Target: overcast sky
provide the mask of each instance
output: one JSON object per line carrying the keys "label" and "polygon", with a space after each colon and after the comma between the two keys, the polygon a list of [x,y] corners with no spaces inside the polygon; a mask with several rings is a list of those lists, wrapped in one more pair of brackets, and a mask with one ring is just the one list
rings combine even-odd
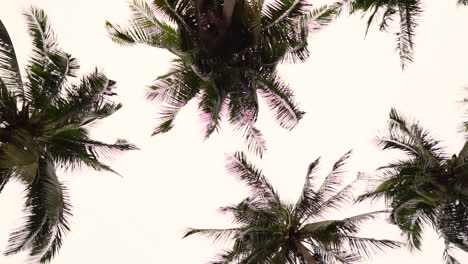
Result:
{"label": "overcast sky", "polygon": [[[171,57],[167,51],[141,46],[130,48],[119,47],[110,41],[104,28],[105,20],[121,24],[127,23],[129,12],[127,0],[35,0],[0,0],[0,18],[8,29],[22,65],[30,53],[30,41],[21,12],[31,4],[45,9],[62,48],[81,61],[81,73],[90,72],[96,65],[118,83],[117,99],[125,105],[119,112],[92,128],[94,138],[112,142],[117,138],[126,138],[142,149],[116,156],[110,163],[122,176],[85,170],[72,173],[59,173],[70,189],[73,212],[71,232],[65,239],[60,255],[53,260],[53,264],[201,263],[210,260],[222,246],[200,237],[181,238],[185,227],[230,227],[230,217],[217,214],[217,208],[240,201],[246,196],[246,187],[225,172],[223,154],[245,149],[240,135],[232,134],[230,126],[223,126],[219,133],[204,141],[195,102],[191,102],[179,114],[174,129],[167,134],[150,137],[157,115],[156,105],[145,100],[145,87],[169,69]],[[365,20],[358,15],[351,17],[345,16],[323,31],[314,35],[310,42],[311,56],[307,63],[281,66],[282,76],[289,82],[301,107],[307,114],[291,132],[279,127],[262,102],[258,124],[266,139],[268,149],[261,161],[250,154],[250,158],[265,174],[285,199],[294,201],[301,190],[308,164],[322,155],[321,175],[327,173],[333,162],[350,149],[355,150],[348,164],[347,180],[352,180],[358,171],[371,172],[396,155],[380,152],[372,140],[385,128],[389,110],[392,106],[417,119],[443,141],[449,153],[459,153],[465,136],[457,131],[463,119],[463,106],[456,102],[468,95],[463,89],[468,83],[468,8],[456,7],[455,0],[427,0],[415,40],[415,61],[403,73],[400,68],[393,35],[379,32],[373,27],[364,40]],[[401,263],[441,263],[442,243],[433,232],[426,232],[423,251],[412,254],[403,249],[377,255],[366,263],[380,264]],[[16,183],[9,183],[0,196],[0,250],[6,247],[9,232],[16,227],[22,216],[22,186]],[[363,225],[363,235],[399,239],[398,230],[382,221]],[[10,257],[0,256],[0,264],[26,263],[25,253]],[[350,214],[379,208],[379,204],[339,213],[330,217],[340,218]],[[460,254],[460,262],[468,263],[468,254]]]}

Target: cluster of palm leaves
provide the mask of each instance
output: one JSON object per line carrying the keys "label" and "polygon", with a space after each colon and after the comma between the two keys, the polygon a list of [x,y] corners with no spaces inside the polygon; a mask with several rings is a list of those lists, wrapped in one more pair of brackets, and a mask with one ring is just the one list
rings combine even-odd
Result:
{"label": "cluster of palm leaves", "polygon": [[359,201],[369,199],[384,198],[390,210],[389,221],[398,226],[407,239],[410,248],[420,249],[423,228],[425,224],[431,225],[445,242],[446,248],[444,252],[445,263],[460,263],[451,255],[451,248],[456,247],[468,252],[468,143],[466,143],[458,155],[447,156],[439,145],[439,141],[434,138],[416,122],[409,121],[393,108],[390,115],[387,135],[379,139],[379,144],[385,149],[395,149],[403,152],[408,157],[379,168],[384,171],[382,178],[371,191],[359,197]]}
{"label": "cluster of palm leaves", "polygon": [[94,140],[89,137],[86,126],[115,112],[122,106],[109,100],[116,82],[109,79],[101,72],[97,70],[81,78],[80,82],[70,83],[70,77],[74,77],[79,67],[76,59],[58,47],[46,15],[42,10],[33,8],[25,14],[29,33],[33,40],[33,52],[22,75],[11,39],[3,23],[0,20],[0,192],[11,179],[24,183],[26,190],[25,212],[26,216],[23,224],[11,234],[8,248],[4,254],[11,255],[23,250],[28,250],[32,260],[37,260],[42,263],[51,260],[62,245],[62,238],[69,229],[68,221],[71,214],[71,207],[66,187],[58,180],[56,168],[72,169],[83,166],[98,170],[113,171],[110,167],[99,160],[100,156],[109,156],[116,151],[132,150],[136,147],[122,140],[109,144]]}
{"label": "cluster of palm leaves", "polygon": [[238,204],[221,208],[220,212],[232,214],[237,227],[226,229],[189,229],[185,236],[200,234],[210,237],[215,240],[229,238],[235,239],[232,249],[224,251],[213,263],[243,263],[247,264],[294,263],[316,264],[335,263],[354,263],[361,262],[363,257],[385,248],[394,248],[399,246],[399,242],[388,240],[382,240],[357,236],[362,222],[372,219],[383,211],[370,212],[342,219],[330,219],[323,218],[332,211],[339,209],[352,202],[352,189],[361,178],[343,186],[343,166],[352,152],[348,152],[335,163],[330,173],[326,176],[321,185],[316,186],[315,173],[319,164],[319,158],[308,166],[305,183],[301,195],[296,203],[290,203],[281,200],[278,194],[262,173],[247,161],[243,152],[228,157],[226,166],[229,172],[245,183],[251,189],[251,195]]}
{"label": "cluster of palm leaves", "polygon": [[[377,23],[380,31],[389,31],[395,20],[399,20],[399,29],[395,32],[396,40],[396,49],[399,54],[402,70],[407,66],[407,64],[413,62],[414,48],[415,42],[414,40],[419,19],[424,10],[422,1],[418,0],[350,0],[350,13],[356,13],[360,12],[365,13],[369,13],[366,32],[373,23]],[[467,0],[457,0],[457,4],[467,6],[468,2]]]}
{"label": "cluster of palm leaves", "polygon": [[[316,30],[331,22],[332,16],[340,4],[325,6],[310,11],[306,0],[277,0],[267,4],[260,0],[251,1],[237,0],[234,7],[225,45],[221,46],[220,50],[214,50],[215,44],[207,45],[208,40],[200,32],[199,28],[203,20],[197,16],[197,10],[189,0],[159,0],[148,3],[137,0],[133,0],[130,5],[132,13],[130,27],[126,28],[107,23],[107,29],[113,41],[122,45],[144,44],[165,49],[177,56],[170,71],[166,74],[158,77],[147,97],[160,101],[162,109],[160,121],[153,134],[163,133],[172,129],[177,112],[192,99],[197,99],[202,121],[205,125],[205,133],[206,138],[219,128],[221,119],[224,115],[234,127],[244,135],[249,149],[261,156],[266,147],[261,133],[255,126],[259,109],[258,94],[264,98],[270,109],[276,112],[275,116],[279,124],[286,129],[292,129],[304,115],[295,102],[293,94],[287,83],[278,76],[276,66],[285,60],[304,61],[308,58],[307,41],[309,30]],[[316,26],[309,28],[309,21],[314,21]],[[212,27],[217,25],[208,24]]]}

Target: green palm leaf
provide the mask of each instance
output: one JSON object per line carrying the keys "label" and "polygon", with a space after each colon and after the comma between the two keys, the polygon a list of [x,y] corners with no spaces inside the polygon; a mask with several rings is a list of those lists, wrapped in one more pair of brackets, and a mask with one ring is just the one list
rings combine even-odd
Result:
{"label": "green palm leaf", "polygon": [[58,180],[55,171],[53,164],[50,160],[41,159],[35,182],[33,183],[28,183],[27,194],[26,209],[28,213],[25,224],[16,231],[11,234],[9,241],[9,246],[5,254],[10,255],[26,249],[31,249],[30,255],[34,260],[38,260],[42,263],[50,261],[60,248],[62,244],[62,237],[69,231],[68,218],[71,214],[70,207],[66,190]]}
{"label": "green palm leaf", "polygon": [[6,87],[8,91],[22,93],[22,89],[23,85],[21,77],[21,74],[13,44],[7,31],[4,25],[0,19],[0,81]]}

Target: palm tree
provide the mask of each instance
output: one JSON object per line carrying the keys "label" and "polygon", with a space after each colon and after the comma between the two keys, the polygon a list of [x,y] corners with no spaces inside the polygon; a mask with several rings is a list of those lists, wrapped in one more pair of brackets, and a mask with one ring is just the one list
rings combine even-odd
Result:
{"label": "palm tree", "polygon": [[[351,0],[351,13],[361,12],[370,14],[367,21],[367,26],[366,35],[369,27],[379,19],[378,24],[380,31],[387,31],[393,21],[398,20],[399,22],[399,30],[395,33],[396,37],[396,49],[399,53],[402,69],[404,69],[408,63],[413,62],[414,46],[414,39],[419,17],[423,12],[423,3],[419,0]],[[468,5],[468,0],[459,0],[456,2],[460,5]]]}
{"label": "palm tree", "polygon": [[261,1],[238,1],[221,4],[214,1],[199,0],[194,4],[188,0],[155,0],[150,4],[137,0],[133,0],[130,5],[132,15],[129,29],[107,23],[107,29],[112,40],[121,45],[143,44],[168,50],[179,58],[174,60],[172,69],[166,74],[158,77],[148,96],[151,100],[160,100],[162,109],[159,124],[152,135],[169,131],[173,126],[178,111],[192,99],[198,99],[201,118],[205,125],[205,139],[219,128],[221,118],[226,115],[229,122],[234,125],[236,130],[243,133],[250,150],[261,155],[266,148],[261,133],[255,126],[259,110],[257,93],[263,97],[271,110],[276,111],[276,119],[283,128],[292,129],[305,114],[296,105],[291,88],[277,75],[276,66],[284,60],[303,61],[308,58],[307,37],[309,32],[308,23],[313,20],[313,29],[317,30],[330,23],[333,14],[339,5],[324,6],[309,12],[306,0],[276,0],[268,5]]}
{"label": "palm tree", "polygon": [[219,255],[219,258],[211,263],[243,263],[248,264],[293,263],[319,264],[330,263],[353,263],[361,261],[363,256],[368,256],[375,251],[400,246],[396,241],[359,237],[359,224],[366,220],[373,219],[376,214],[381,213],[376,211],[338,220],[330,220],[322,219],[332,210],[340,209],[352,199],[352,190],[359,179],[339,189],[343,184],[343,166],[350,155],[349,151],[335,163],[332,170],[326,177],[321,185],[317,189],[314,183],[316,170],[319,164],[319,158],[309,165],[304,186],[301,195],[296,203],[282,201],[276,191],[261,172],[249,163],[241,152],[227,158],[227,170],[250,187],[251,195],[238,204],[221,208],[221,213],[229,213],[233,215],[236,227],[224,229],[189,229],[183,237],[195,234],[200,234],[217,240],[231,238],[235,241],[232,248]]}
{"label": "palm tree", "polygon": [[398,160],[380,168],[383,172],[382,178],[377,181],[378,185],[373,187],[371,191],[359,197],[358,201],[369,199],[384,198],[390,210],[390,221],[401,229],[403,235],[405,235],[410,249],[420,249],[422,242],[422,232],[425,224],[430,224],[445,242],[446,248],[443,255],[446,263],[460,263],[451,255],[451,248],[456,247],[468,252],[468,142],[462,149],[459,155],[447,156],[439,145],[439,141],[433,138],[427,130],[423,129],[419,123],[409,121],[392,108],[390,115],[387,135],[378,139],[378,143],[384,149],[395,149],[403,152],[407,157],[406,159]]}
{"label": "palm tree", "polygon": [[63,237],[69,230],[68,220],[71,215],[71,207],[66,187],[60,182],[56,174],[56,168],[73,169],[84,166],[97,170],[112,171],[110,167],[99,160],[101,156],[110,157],[113,152],[137,149],[134,145],[120,139],[113,145],[90,139],[86,126],[115,112],[122,105],[109,101],[115,82],[109,79],[101,72],[97,70],[85,76],[78,82],[74,84],[70,82],[70,77],[74,77],[79,66],[75,58],[59,49],[46,15],[43,10],[32,7],[25,15],[29,32],[33,40],[33,52],[22,77],[12,42],[4,25],[0,20],[0,192],[10,180],[16,180],[26,185],[25,218],[24,223],[11,234],[8,247],[4,254],[8,255],[27,250],[32,260],[42,263],[50,261],[61,247]]}

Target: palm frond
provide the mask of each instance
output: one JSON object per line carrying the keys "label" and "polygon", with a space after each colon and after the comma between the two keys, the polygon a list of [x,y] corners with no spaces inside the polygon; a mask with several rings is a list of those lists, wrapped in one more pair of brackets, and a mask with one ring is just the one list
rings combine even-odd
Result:
{"label": "palm frond", "polygon": [[402,243],[397,241],[382,239],[367,238],[351,236],[348,236],[344,238],[349,246],[350,246],[351,250],[363,256],[370,257],[375,254],[383,251],[386,249],[392,249],[400,247]]}
{"label": "palm frond", "polygon": [[247,83],[245,89],[235,93],[230,93],[229,100],[227,106],[229,110],[229,122],[234,125],[235,130],[241,133],[243,136],[247,145],[248,149],[261,157],[266,149],[266,145],[261,132],[254,126],[257,119],[259,109],[257,96],[254,90],[250,87],[250,83]]}
{"label": "palm frond", "polygon": [[350,150],[341,157],[340,157],[338,161],[334,163],[332,170],[329,173],[324,180],[322,184],[317,191],[317,195],[321,197],[321,199],[328,199],[337,192],[337,188],[341,186],[343,182],[342,174],[344,173],[343,167],[351,156],[352,150]]}
{"label": "palm frond", "polygon": [[96,170],[104,170],[114,172],[110,167],[101,162],[99,158],[112,159],[115,152],[139,149],[135,145],[131,144],[124,140],[118,139],[113,145],[90,139],[86,130],[82,128],[63,131],[43,140],[48,149],[48,151],[56,164],[62,166],[66,169],[75,169],[83,165]]}
{"label": "palm frond", "polygon": [[29,11],[24,14],[26,18],[29,32],[33,39],[33,54],[27,68],[28,83],[26,96],[33,104],[37,108],[42,108],[59,96],[61,91],[62,86],[66,83],[68,77],[74,77],[79,66],[76,60],[71,55],[64,52],[59,49],[57,44],[56,39],[44,10],[32,6]]}
{"label": "palm frond", "polygon": [[392,211],[391,215],[393,223],[397,225],[402,230],[402,234],[406,237],[407,245],[410,250],[414,250],[415,249],[420,250],[422,243],[423,224],[429,224],[434,221],[428,213],[419,205],[424,204],[424,200],[420,199],[414,199],[406,202],[401,205]]}
{"label": "palm frond", "polygon": [[110,21],[106,21],[106,29],[112,41],[120,45],[125,46],[131,46],[137,44],[146,44],[158,47],[160,43],[155,39],[153,37],[150,33],[136,26],[129,28],[123,28],[117,25],[113,25]]}
{"label": "palm frond", "polygon": [[383,149],[397,149],[402,151],[410,157],[414,157],[423,158],[433,165],[438,163],[445,158],[444,153],[442,152],[438,141],[432,138],[427,131],[422,128],[417,122],[410,122],[393,108],[392,108],[389,115],[388,128],[388,136],[378,139],[378,144],[382,146]]}
{"label": "palm frond", "polygon": [[153,11],[149,5],[145,1],[139,0],[132,0],[129,6],[132,13],[132,19],[133,24],[140,28],[152,28],[157,27],[162,30],[167,30],[165,31],[171,32],[172,35],[176,37],[177,35],[175,30],[167,24],[161,21],[155,16]]}
{"label": "palm frond", "polygon": [[58,111],[63,118],[53,119],[50,122],[57,123],[64,122],[68,124],[72,123],[76,124],[85,125],[91,123],[96,120],[104,118],[109,116],[121,108],[121,104],[110,101],[109,97],[115,94],[112,91],[115,87],[116,82],[110,79],[102,72],[96,69],[92,73],[88,74],[81,78],[79,85],[73,85],[67,89],[67,93],[63,99],[57,102],[57,107],[49,111]]}
{"label": "palm frond", "polygon": [[35,49],[44,52],[56,49],[57,45],[56,39],[54,34],[52,30],[46,14],[42,9],[31,7],[29,11],[24,13],[25,17],[26,17],[28,29],[30,34],[33,38],[33,42]]}
{"label": "palm frond", "polygon": [[388,194],[397,188],[397,187],[407,183],[411,184],[403,178],[401,177],[396,176],[391,178],[386,179],[376,186],[372,188],[372,190],[358,196],[355,201],[357,203],[362,202],[369,199],[372,201],[376,199],[383,198],[391,198],[391,195]]}
{"label": "palm frond", "polygon": [[329,210],[333,210],[338,209],[347,204],[353,202],[353,190],[359,182],[360,182],[365,178],[363,174],[358,174],[357,178],[342,188],[329,198],[321,202],[320,206],[309,212],[309,217],[316,217],[320,216],[324,214]]}
{"label": "palm frond", "polygon": [[396,37],[397,45],[396,49],[399,53],[400,58],[401,62],[401,68],[405,70],[406,64],[413,62],[415,28],[417,27],[417,19],[422,11],[419,1],[415,0],[410,1],[398,1],[398,12],[400,16],[400,31],[396,33]]}
{"label": "palm frond", "polygon": [[293,101],[294,97],[292,92],[288,86],[284,82],[274,75],[272,77],[271,75],[258,80],[260,83],[259,88],[259,92],[266,100],[269,107],[271,111],[276,111],[276,118],[281,126],[287,129],[292,129],[299,121],[303,116],[304,112],[300,111],[297,106]]}
{"label": "palm frond", "polygon": [[294,24],[298,19],[306,14],[306,10],[309,5],[307,1],[299,0],[276,0],[273,2],[268,4],[263,8],[262,13],[262,30],[264,31],[269,30],[282,26]]}
{"label": "palm frond", "polygon": [[178,24],[181,29],[188,33],[192,32],[194,17],[195,19],[195,14],[194,10],[192,6],[188,0],[154,0],[152,3],[152,8],[156,14],[164,18],[166,18]]}
{"label": "palm frond", "polygon": [[248,162],[244,153],[240,152],[237,152],[233,155],[228,155],[226,158],[226,168],[228,171],[230,173],[238,179],[246,183],[251,190],[254,196],[269,203],[274,202],[280,202],[279,197],[273,187],[262,173],[261,171],[255,168],[252,164]]}
{"label": "palm frond", "polygon": [[314,189],[315,186],[312,182],[314,174],[319,166],[320,158],[318,158],[310,164],[308,168],[304,185],[300,196],[294,207],[294,211],[298,218],[302,219],[305,214],[310,210],[313,210],[320,206],[320,200],[318,196],[317,198],[317,193]]}
{"label": "palm frond", "polygon": [[200,96],[201,98],[198,109],[199,107],[201,121],[204,125],[204,131],[203,133],[206,140],[211,134],[219,129],[220,123],[223,113],[223,106],[226,99],[226,94],[215,86],[213,83],[207,83]]}
{"label": "palm frond", "polygon": [[309,32],[314,33],[319,31],[323,29],[332,23],[341,13],[343,9],[350,1],[346,0],[338,1],[332,4],[327,4],[317,7],[310,11],[301,18],[309,27]]}
{"label": "palm frond", "polygon": [[324,247],[318,246],[313,243],[309,243],[314,251],[314,257],[319,260],[319,264],[336,263],[344,264],[361,263],[363,260],[363,258],[357,254],[341,249],[335,249]]}
{"label": "palm frond", "polygon": [[260,130],[253,126],[254,125],[250,123],[243,126],[239,129],[243,135],[244,138],[247,145],[248,150],[261,157],[263,156],[264,151],[266,151],[266,143]]}
{"label": "palm frond", "polygon": [[159,119],[161,122],[154,130],[153,135],[160,133],[164,133],[168,131],[172,128],[174,120],[179,110],[184,106],[198,94],[203,83],[203,82],[186,63],[184,63],[180,60],[175,60],[174,66],[169,73],[159,77],[156,80],[156,84],[150,87],[151,88],[146,97],[151,100],[156,100],[162,103],[161,106],[163,109],[160,113]]}
{"label": "palm frond", "polygon": [[45,263],[51,260],[61,247],[63,237],[69,230],[68,217],[71,216],[71,211],[67,193],[65,187],[59,182],[55,173],[55,168],[50,160],[41,159],[37,177],[37,180],[32,183],[28,183],[27,194],[26,209],[28,213],[24,225],[12,233],[9,240],[9,246],[5,254],[10,255],[23,250],[30,250],[29,254],[34,260],[38,260],[41,263]]}
{"label": "palm frond", "polygon": [[385,213],[388,211],[374,211],[366,213],[357,215],[339,220],[326,220],[314,222],[306,224],[300,229],[300,233],[303,238],[312,237],[323,237],[330,236],[332,240],[333,233],[338,233],[344,235],[355,234],[359,232],[359,227],[362,222],[374,219],[377,214]]}
{"label": "palm frond", "polygon": [[22,93],[23,89],[23,85],[22,81],[21,74],[13,44],[5,26],[0,19],[0,78],[9,91],[17,93]]}
{"label": "palm frond", "polygon": [[131,46],[137,44],[144,44],[159,48],[164,48],[176,55],[180,57],[184,56],[183,52],[182,52],[179,38],[177,35],[176,30],[169,25],[158,21],[161,25],[153,24],[155,25],[145,25],[142,23],[156,23],[156,21],[141,21],[139,20],[130,22],[130,28],[124,28],[106,21],[106,29],[112,41],[123,46]]}
{"label": "palm frond", "polygon": [[214,243],[215,242],[220,240],[224,241],[232,237],[240,232],[240,228],[220,229],[200,229],[188,228],[184,235],[183,234],[183,238],[196,234],[205,236],[212,239]]}

